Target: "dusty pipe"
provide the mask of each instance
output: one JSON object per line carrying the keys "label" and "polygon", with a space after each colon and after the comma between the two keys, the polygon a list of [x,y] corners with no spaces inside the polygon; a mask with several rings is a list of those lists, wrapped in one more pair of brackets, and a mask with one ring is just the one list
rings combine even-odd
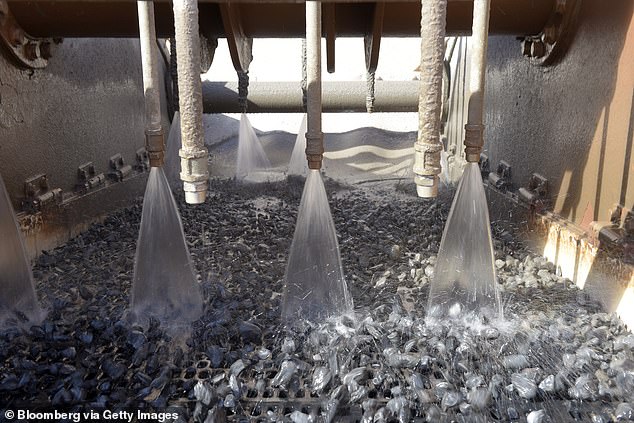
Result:
{"label": "dusty pipe", "polygon": [[[40,0],[34,1],[8,0],[9,8],[24,31],[35,37],[129,37],[138,37],[135,0]],[[294,0],[246,1],[230,1],[240,4],[240,23],[245,34],[253,38],[303,38],[305,34],[303,1]],[[541,33],[556,9],[556,0],[491,0],[491,18],[490,29],[492,34],[523,35]],[[420,0],[387,0],[385,4],[385,17],[382,32],[384,37],[420,37]],[[336,37],[364,37],[371,26],[373,2],[353,0],[346,0],[335,3]],[[471,32],[473,0],[448,0],[446,31],[448,35],[467,35]],[[202,33],[221,38],[225,37],[217,0],[199,1],[200,27]],[[173,36],[174,27],[170,0],[155,0],[157,35],[160,39]]]}
{"label": "dusty pipe", "polygon": [[150,166],[159,167],[163,165],[165,147],[164,134],[161,122],[160,91],[159,87],[158,56],[154,15],[154,1],[137,1],[140,41],[142,64],[146,122],[145,134],[146,138],[145,147],[148,153]]}
{"label": "dusty pipe", "polygon": [[204,144],[204,136],[202,122],[202,88],[200,76],[200,49],[197,0],[174,0],[173,5],[176,43],[179,98],[179,108],[180,112],[182,145],[179,154],[181,158],[181,171],[180,176],[183,183],[186,203],[199,204],[205,201],[209,177],[208,168],[208,152]]}
{"label": "dusty pipe", "polygon": [[418,196],[427,198],[437,196],[438,190],[438,176],[441,172],[440,157],[442,146],[440,139],[440,121],[442,106],[441,98],[444,51],[447,0],[421,0],[421,71],[419,101],[419,122],[418,137],[414,147],[415,151],[413,172]]}
{"label": "dusty pipe", "polygon": [[468,113],[467,122],[465,126],[465,157],[468,162],[477,162],[479,161],[484,141],[483,136],[484,127],[483,123],[484,101],[484,93],[486,62],[488,35],[490,0],[474,0],[472,39],[470,46],[470,64]]}
{"label": "dusty pipe", "polygon": [[[247,100],[249,113],[305,113],[304,109],[301,82],[271,82],[251,81],[249,85],[249,95]],[[322,113],[339,112],[366,112],[366,104],[367,86],[364,81],[323,81],[322,86]],[[418,108],[418,81],[380,81],[375,81],[375,89],[374,112],[416,112]],[[239,102],[239,88],[237,82],[211,81],[204,81],[202,85],[203,93],[203,113],[242,113],[242,106]]]}
{"label": "dusty pipe", "polygon": [[307,116],[306,153],[309,169],[320,169],[322,164],[324,150],[321,115],[322,111],[321,70],[321,2],[317,1],[308,1],[305,3],[306,11],[306,36],[307,78]]}

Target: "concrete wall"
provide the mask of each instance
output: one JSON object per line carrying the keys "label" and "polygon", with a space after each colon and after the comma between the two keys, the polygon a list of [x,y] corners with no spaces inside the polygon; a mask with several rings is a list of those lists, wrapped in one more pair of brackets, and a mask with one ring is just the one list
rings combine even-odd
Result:
{"label": "concrete wall", "polygon": [[[120,152],[126,164],[135,165],[136,151],[144,145],[144,106],[139,41],[134,39],[65,39],[62,44],[57,45],[47,67],[40,70],[19,69],[4,56],[0,54],[0,169],[16,212],[20,212],[24,194],[24,180],[41,172],[47,175],[50,188],[61,188],[67,197],[76,189],[78,166],[86,162],[93,162],[96,173],[108,173],[110,157]],[[144,186],[144,173],[133,173],[128,179],[117,183],[108,183],[108,187],[48,211],[20,223],[27,229],[27,246],[32,256],[41,250],[51,248],[75,234],[91,222],[113,209],[130,203],[135,197],[142,195]],[[166,132],[170,129],[165,111]]]}
{"label": "concrete wall", "polygon": [[108,171],[108,157],[120,152],[127,163],[134,163],[136,150],[144,145],[144,109],[139,44],[137,40],[97,40],[67,39],[55,49],[47,67],[41,70],[26,70],[17,68],[0,55],[0,168],[15,208],[23,197],[24,179],[39,173],[47,173],[51,188],[62,188],[64,192],[72,191],[77,180],[77,167],[84,162],[93,161],[97,173]]}
{"label": "concrete wall", "polygon": [[548,178],[553,209],[557,213],[587,229],[590,221],[609,220],[609,210],[618,203],[631,209],[634,204],[634,174],[631,154],[634,119],[634,1],[610,2],[609,7],[599,1],[583,1],[577,29],[569,51],[558,65],[547,67],[536,66],[520,55],[520,43],[512,37],[492,37],[489,44],[486,95],[487,106],[485,151],[491,160],[491,168],[495,169],[500,160],[505,160],[512,165],[512,178],[516,187],[525,186],[534,171]]}
{"label": "concrete wall", "polygon": [[632,159],[634,124],[634,1],[610,2],[609,7],[603,2],[583,1],[577,29],[568,52],[558,65],[547,67],[536,66],[521,56],[519,41],[506,37],[491,37],[489,44],[486,95],[486,113],[485,152],[490,157],[492,171],[502,159],[512,166],[513,192],[528,183],[531,173],[537,172],[549,180],[549,212],[537,217],[529,215],[517,207],[508,210],[496,203],[496,190],[490,191],[494,204],[490,210],[499,218],[512,218],[521,228],[533,227],[537,248],[567,276],[592,297],[600,301],[607,311],[616,311],[628,325],[634,326],[634,253],[631,239],[625,241],[625,248],[615,250],[598,241],[592,229],[602,222],[609,221],[611,212],[617,204],[631,210],[634,205],[634,163]]}

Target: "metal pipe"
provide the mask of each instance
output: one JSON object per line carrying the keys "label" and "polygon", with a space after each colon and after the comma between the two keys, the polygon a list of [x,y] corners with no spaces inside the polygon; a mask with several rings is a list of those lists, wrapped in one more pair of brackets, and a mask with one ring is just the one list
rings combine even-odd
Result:
{"label": "metal pipe", "polygon": [[199,204],[205,201],[209,177],[208,166],[208,152],[204,144],[202,120],[202,88],[200,74],[200,49],[197,0],[174,0],[173,5],[176,41],[179,99],[182,144],[179,154],[181,158],[181,171],[180,176],[183,183],[186,203]]}
{"label": "metal pipe", "polygon": [[[40,0],[34,1],[8,0],[9,9],[25,32],[34,37],[136,37],[138,28],[134,0]],[[240,22],[245,34],[253,38],[299,38],[305,35],[303,2],[297,0],[241,1],[232,1],[246,6],[240,8]],[[557,0],[491,0],[491,34],[522,35],[541,33],[556,10]],[[384,24],[382,30],[382,37],[420,37],[420,0],[385,1]],[[374,1],[346,1],[328,2],[335,8],[336,37],[364,37],[372,23],[372,11]],[[473,0],[448,0],[446,31],[448,35],[467,35],[471,32]],[[199,1],[201,33],[221,38],[225,37],[217,0]],[[174,29],[170,0],[155,0],[157,35],[160,39],[171,37]]]}
{"label": "metal pipe", "polygon": [[145,134],[146,138],[145,144],[151,167],[159,167],[163,165],[165,148],[164,133],[161,122],[160,87],[157,55],[158,57],[153,1],[137,1],[140,41],[142,64],[146,122]]}
{"label": "metal pipe", "polygon": [[321,1],[308,1],[305,3],[306,11],[306,44],[307,66],[307,116],[306,153],[309,169],[320,169],[322,164],[324,148],[323,145],[322,120],[321,55]]}
{"label": "metal pipe", "polygon": [[465,126],[465,157],[468,162],[473,162],[478,163],[484,142],[483,135],[484,127],[483,123],[484,103],[484,91],[489,20],[490,0],[474,0],[472,38],[470,55],[469,98],[467,123]]}
{"label": "metal pipe", "polygon": [[[305,113],[301,82],[267,82],[253,81],[249,83],[248,109],[249,113]],[[339,112],[366,112],[366,103],[367,87],[364,81],[323,81],[322,86],[322,113]],[[416,112],[418,108],[418,81],[384,81],[380,80],[375,82],[375,97],[373,105],[373,112]],[[242,113],[242,106],[240,102],[239,85],[234,81],[228,82],[204,81],[202,85],[203,95],[203,107],[204,113]]]}
{"label": "metal pipe", "polygon": [[447,0],[421,0],[421,72],[419,102],[419,122],[418,137],[414,147],[415,151],[413,172],[418,196],[427,198],[437,196],[438,190],[438,176],[441,172],[440,157],[442,146],[440,139],[440,123],[442,104],[441,98],[444,51]]}

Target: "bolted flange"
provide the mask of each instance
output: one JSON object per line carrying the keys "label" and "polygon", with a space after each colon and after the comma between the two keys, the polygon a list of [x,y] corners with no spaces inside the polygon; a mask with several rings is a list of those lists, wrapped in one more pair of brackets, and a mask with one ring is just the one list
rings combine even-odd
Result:
{"label": "bolted flange", "polygon": [[548,66],[557,63],[564,55],[572,39],[577,16],[580,8],[581,0],[557,0],[556,5],[544,29],[538,34],[520,38],[522,55],[530,59],[531,63],[541,66]]}
{"label": "bolted flange", "polygon": [[[11,12],[6,0],[0,0],[0,42],[6,47],[5,49],[9,54],[17,65],[28,68],[37,69],[46,67],[51,56],[51,39],[42,39],[33,37],[26,33],[20,26]],[[62,40],[56,40],[57,43]]]}

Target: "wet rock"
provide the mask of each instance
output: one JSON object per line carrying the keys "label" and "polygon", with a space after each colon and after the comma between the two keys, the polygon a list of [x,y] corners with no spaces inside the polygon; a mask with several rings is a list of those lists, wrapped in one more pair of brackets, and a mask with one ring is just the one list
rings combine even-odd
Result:
{"label": "wet rock", "polygon": [[266,348],[262,347],[263,348],[258,349],[257,354],[258,358],[261,360],[265,360],[271,357],[271,351]]}
{"label": "wet rock", "polygon": [[296,348],[295,341],[291,338],[285,338],[281,349],[283,353],[290,354],[294,352]]}
{"label": "wet rock", "polygon": [[475,388],[468,392],[467,397],[467,401],[475,408],[479,410],[485,410],[489,405],[491,401],[491,395],[490,391],[486,388]]}
{"label": "wet rock", "polygon": [[240,359],[234,362],[230,367],[230,371],[231,375],[238,376],[240,375],[242,371],[246,368],[244,361]]}
{"label": "wet rock", "polygon": [[320,392],[327,386],[330,381],[332,377],[332,373],[327,367],[319,366],[314,370],[312,380],[312,384],[311,384],[313,392]]}
{"label": "wet rock", "polygon": [[513,407],[508,407],[507,410],[507,415],[509,419],[509,420],[514,421],[519,420],[520,416],[517,410]]}
{"label": "wet rock", "polygon": [[367,369],[364,367],[359,367],[352,370],[343,376],[342,381],[344,385],[349,385],[353,383],[360,384],[364,382],[367,378]]}
{"label": "wet rock", "polygon": [[574,386],[569,389],[569,393],[570,397],[584,400],[593,399],[597,396],[598,392],[598,387],[596,382],[592,376],[588,374],[584,374],[577,378],[574,384]]}
{"label": "wet rock", "polygon": [[76,348],[71,346],[71,347],[66,348],[61,351],[60,352],[60,356],[67,359],[74,359],[76,356]]}
{"label": "wet rock", "polygon": [[387,356],[387,364],[394,368],[414,368],[419,362],[419,357],[413,354],[397,353],[392,353]]}
{"label": "wet rock", "polygon": [[555,376],[553,375],[549,375],[541,381],[539,385],[539,389],[544,390],[542,391],[551,393],[556,391],[557,390],[555,382]]}
{"label": "wet rock", "polygon": [[127,372],[127,368],[124,364],[114,361],[110,359],[106,359],[102,364],[102,369],[106,375],[112,379],[117,380],[121,378]]}
{"label": "wet rock", "polygon": [[619,420],[634,420],[634,410],[631,404],[626,402],[623,402],[618,404],[614,413],[618,421]]}
{"label": "wet rock", "polygon": [[282,386],[286,386],[293,376],[297,370],[297,365],[291,361],[287,360],[282,363],[279,371],[271,381],[271,386],[276,387]]}
{"label": "wet rock", "polygon": [[527,423],[545,423],[545,421],[546,413],[542,410],[537,410],[530,412],[527,416]]}
{"label": "wet rock", "polygon": [[234,395],[232,394],[228,394],[225,398],[223,404],[224,407],[227,408],[234,408],[236,404]]}
{"label": "wet rock", "polygon": [[145,334],[141,332],[136,330],[132,330],[128,335],[127,340],[128,344],[137,351],[147,341]]}
{"label": "wet rock", "polygon": [[535,397],[537,392],[537,387],[533,381],[529,379],[526,375],[519,373],[515,373],[511,375],[511,381],[514,387],[518,393],[522,398],[531,399]]}
{"label": "wet rock", "polygon": [[243,342],[259,343],[262,336],[262,332],[260,328],[256,325],[250,322],[241,321],[238,328]]}
{"label": "wet rock", "polygon": [[396,244],[395,244],[391,246],[389,251],[389,255],[392,260],[398,260],[400,257],[402,252],[400,246]]}
{"label": "wet rock", "polygon": [[224,354],[221,348],[216,345],[213,345],[207,349],[207,356],[209,359],[212,367],[216,368],[220,367],[222,362],[224,359]]}
{"label": "wet rock", "polygon": [[333,422],[337,413],[339,408],[340,400],[336,398],[331,398],[322,405],[322,415],[324,423],[329,423]]}
{"label": "wet rock", "polygon": [[456,406],[463,400],[463,396],[460,392],[452,391],[446,391],[442,397],[441,404],[442,409],[446,411],[448,409]]}
{"label": "wet rock", "polygon": [[398,396],[389,400],[385,407],[388,412],[393,416],[397,417],[400,423],[404,423],[409,421],[409,409],[410,405],[408,400],[402,396]]}
{"label": "wet rock", "polygon": [[615,352],[626,350],[634,350],[634,334],[629,334],[625,335],[620,335],[614,339],[613,347]]}
{"label": "wet rock", "polygon": [[527,367],[530,365],[526,356],[521,354],[514,354],[506,356],[502,359],[502,363],[505,368],[519,370]]}

